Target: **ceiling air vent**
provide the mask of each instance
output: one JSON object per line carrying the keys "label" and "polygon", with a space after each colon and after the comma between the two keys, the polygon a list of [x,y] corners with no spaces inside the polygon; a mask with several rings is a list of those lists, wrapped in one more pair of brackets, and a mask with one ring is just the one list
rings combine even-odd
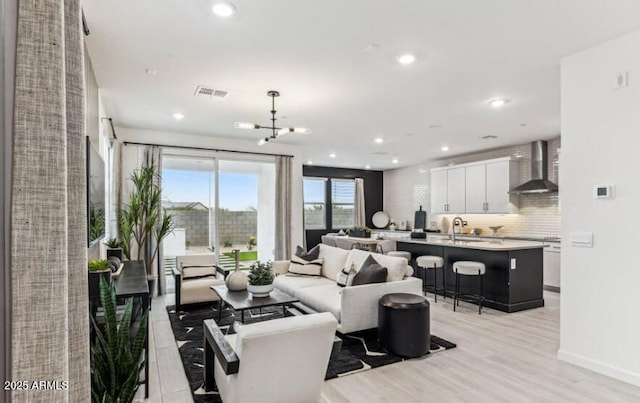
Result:
{"label": "ceiling air vent", "polygon": [[494,135],[487,135],[480,137],[480,139],[497,139],[498,137]]}
{"label": "ceiling air vent", "polygon": [[377,152],[373,152],[372,155],[377,155],[381,156],[390,155],[386,152],[378,151]]}
{"label": "ceiling air vent", "polygon": [[198,86],[195,91],[194,96],[201,97],[207,97],[211,99],[224,99],[228,96],[228,92],[223,90],[218,90],[202,86]]}

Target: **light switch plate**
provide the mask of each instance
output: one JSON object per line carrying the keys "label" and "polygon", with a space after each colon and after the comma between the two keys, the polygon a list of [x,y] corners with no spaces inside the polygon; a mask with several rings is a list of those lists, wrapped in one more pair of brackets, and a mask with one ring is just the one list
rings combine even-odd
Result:
{"label": "light switch plate", "polygon": [[516,269],[516,258],[512,258],[510,261],[510,267],[512,270]]}
{"label": "light switch plate", "polygon": [[581,247],[585,247],[589,248],[593,247],[593,232],[580,232],[576,231],[570,233],[570,242],[571,246]]}

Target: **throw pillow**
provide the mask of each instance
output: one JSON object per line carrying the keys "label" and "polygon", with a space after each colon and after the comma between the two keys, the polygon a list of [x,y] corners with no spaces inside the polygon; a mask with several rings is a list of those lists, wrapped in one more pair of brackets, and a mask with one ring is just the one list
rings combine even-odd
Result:
{"label": "throw pillow", "polygon": [[307,252],[301,246],[297,246],[296,248],[295,255],[307,261],[312,261],[318,259],[320,250],[320,246],[316,244],[316,246]]}
{"label": "throw pillow", "polygon": [[288,275],[311,276],[317,277],[321,276],[323,262],[323,258],[318,258],[312,261],[308,261],[300,257],[293,255],[291,258]]}
{"label": "throw pillow", "polygon": [[353,262],[348,270],[345,266],[338,274],[336,280],[337,285],[341,287],[350,286],[352,285],[353,279],[356,273],[355,267]]}
{"label": "throw pillow", "polygon": [[354,277],[352,284],[354,286],[366,284],[378,283],[382,283],[386,282],[387,276],[387,268],[382,266],[370,255],[365,261],[360,269]]}
{"label": "throw pillow", "polygon": [[185,266],[182,266],[182,279],[192,279],[212,277],[216,277],[217,273],[215,265],[189,265]]}

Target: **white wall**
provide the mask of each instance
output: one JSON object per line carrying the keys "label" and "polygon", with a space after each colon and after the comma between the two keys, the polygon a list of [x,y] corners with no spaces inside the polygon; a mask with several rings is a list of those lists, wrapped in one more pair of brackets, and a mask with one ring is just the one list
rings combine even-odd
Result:
{"label": "white wall", "polygon": [[[563,59],[562,65],[562,167],[560,180],[562,211],[562,223],[561,334],[559,358],[640,386],[640,272],[637,231],[640,226],[640,215],[637,211],[640,194],[640,160],[638,156],[640,141],[640,31]],[[593,248],[570,247],[569,237],[573,231],[593,232]],[[595,200],[592,195],[593,186],[600,184],[615,184],[617,194],[613,200]],[[630,83],[628,88],[614,89],[616,73],[628,70]]]}
{"label": "white wall", "polygon": [[[292,250],[296,250],[294,246],[303,244],[303,228],[302,157],[299,147],[281,143],[277,141],[271,142],[264,146],[258,146],[256,142],[209,136],[205,136],[171,132],[164,132],[116,127],[116,131],[119,141],[147,143],[165,145],[173,145],[252,152],[293,155],[292,166],[292,225],[291,230]],[[142,151],[137,147],[128,146],[123,148],[123,175],[125,183],[131,171],[137,167],[142,157]],[[223,154],[227,156],[238,156],[238,154]],[[130,184],[122,183],[126,187]]]}

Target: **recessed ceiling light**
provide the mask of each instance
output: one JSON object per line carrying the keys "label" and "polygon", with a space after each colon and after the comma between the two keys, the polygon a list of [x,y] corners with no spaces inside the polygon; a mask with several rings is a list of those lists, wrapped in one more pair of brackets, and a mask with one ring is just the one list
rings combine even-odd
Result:
{"label": "recessed ceiling light", "polygon": [[330,153],[329,156],[331,158],[336,158],[337,155],[334,153]]}
{"label": "recessed ceiling light", "polygon": [[307,163],[308,165],[312,165],[313,164],[312,160],[308,160]]}
{"label": "recessed ceiling light", "polygon": [[177,113],[179,112],[173,114],[173,118],[177,120],[181,120],[184,119],[185,115],[181,113]]}
{"label": "recessed ceiling light", "polygon": [[448,151],[449,149],[449,147],[445,145],[441,147],[441,151]]}
{"label": "recessed ceiling light", "polygon": [[225,2],[221,2],[213,5],[212,9],[213,13],[219,17],[224,18],[226,18],[231,16],[236,13],[236,8],[230,3]]}
{"label": "recessed ceiling light", "polygon": [[371,168],[370,165],[366,165],[365,168],[367,170],[369,170]]}
{"label": "recessed ceiling light", "polygon": [[399,162],[400,161],[396,158],[395,157],[392,161],[393,164],[398,164]]}
{"label": "recessed ceiling light", "polygon": [[494,108],[499,108],[504,106],[511,101],[505,98],[495,98],[497,99],[493,99],[488,102],[489,105]]}
{"label": "recessed ceiling light", "polygon": [[377,138],[375,138],[374,141],[376,144],[382,144],[384,142],[383,138],[379,137]]}
{"label": "recessed ceiling light", "polygon": [[397,57],[397,60],[400,64],[405,65],[409,65],[415,62],[416,58],[415,55],[408,53],[401,55]]}

